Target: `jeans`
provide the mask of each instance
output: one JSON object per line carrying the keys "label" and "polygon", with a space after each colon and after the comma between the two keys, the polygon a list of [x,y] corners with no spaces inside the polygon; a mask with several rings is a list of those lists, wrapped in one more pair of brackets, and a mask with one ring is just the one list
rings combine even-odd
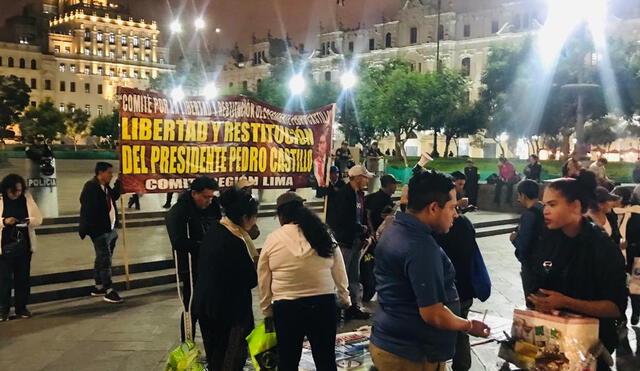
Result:
{"label": "jeans", "polygon": [[29,250],[29,252],[18,256],[8,257],[0,255],[0,307],[7,311],[10,307],[11,290],[14,289],[15,295],[15,307],[16,311],[20,311],[26,309],[30,292],[30,266],[32,254]]}
{"label": "jeans", "polygon": [[245,339],[249,334],[253,328],[253,318],[247,318],[245,326],[232,325],[225,321],[211,319],[202,315],[199,319],[200,327],[208,365],[208,370],[213,371],[242,371],[248,355],[248,346]]}
{"label": "jeans", "polygon": [[[468,371],[471,367],[471,353],[469,335],[465,332],[459,331],[457,335],[456,346],[456,351],[453,358],[452,369],[454,371]],[[460,302],[461,310],[460,317],[466,319],[467,319],[470,309],[473,303],[473,299],[469,299]]]}
{"label": "jeans", "polygon": [[340,249],[343,256],[348,280],[348,288],[352,304],[355,306],[360,306],[362,299],[362,287],[360,281],[360,269],[361,247],[361,242],[359,238],[355,238],[353,242],[349,248],[340,244]]}
{"label": "jeans", "polygon": [[506,200],[505,200],[507,204],[511,204],[512,202],[513,188],[515,184],[515,181],[509,181],[505,182],[500,179],[499,179],[496,184],[495,189],[494,202],[498,205],[500,205],[501,201],[501,196],[502,188],[506,185],[507,194],[506,195]]}
{"label": "jeans", "polygon": [[114,228],[112,231],[92,238],[95,251],[94,272],[95,287],[107,289],[111,288],[112,282],[112,258],[118,236],[117,229]]}
{"label": "jeans", "polygon": [[317,371],[332,371],[337,369],[335,357],[335,347],[337,322],[336,313],[336,300],[334,294],[329,294],[302,298],[294,300],[281,300],[274,302],[273,307],[274,320],[278,342],[278,355],[279,359],[278,370],[283,371],[297,371],[300,360],[305,335],[309,341]]}

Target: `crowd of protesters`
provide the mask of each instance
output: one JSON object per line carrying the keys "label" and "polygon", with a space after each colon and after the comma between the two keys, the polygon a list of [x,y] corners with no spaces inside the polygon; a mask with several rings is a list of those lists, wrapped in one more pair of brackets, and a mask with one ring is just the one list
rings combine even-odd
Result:
{"label": "crowd of protesters", "polygon": [[[337,152],[336,165],[330,167],[329,184],[316,190],[317,197],[326,197],[326,223],[321,220],[295,191],[285,192],[276,199],[276,215],[281,226],[268,235],[259,253],[253,241],[261,234],[257,224],[259,203],[252,193],[253,184],[244,177],[222,192],[213,178],[197,177],[166,212],[166,227],[174,253],[184,309],[191,314],[191,327],[181,320],[182,340],[193,338],[193,330],[199,325],[210,370],[241,370],[247,357],[246,338],[254,327],[252,289],[259,288],[260,306],[268,328],[278,334],[279,370],[295,370],[300,361],[303,340],[307,337],[318,370],[336,370],[335,349],[336,330],[340,320],[368,320],[371,315],[363,306],[361,259],[365,250],[375,256],[374,278],[377,303],[369,349],[377,370],[444,370],[444,363],[451,359],[453,371],[465,371],[471,368],[470,336],[487,337],[492,330],[483,322],[467,319],[475,299],[487,300],[490,280],[477,271],[476,259],[482,260],[473,225],[463,213],[477,203],[480,172],[470,159],[464,168],[449,175],[423,168],[429,156],[416,166],[398,207],[393,198],[399,183],[393,175],[380,176],[380,190],[365,194],[374,173],[352,162],[349,148],[344,144]],[[640,256],[640,189],[616,188],[605,172],[606,159],[600,159],[584,170],[575,155],[564,165],[564,176],[541,187],[542,167],[536,155],[530,156],[522,181],[510,160],[499,158],[494,202],[501,204],[502,189],[506,187],[506,202],[510,204],[514,186],[523,210],[518,229],[509,236],[522,270],[523,304],[543,312],[562,310],[600,319],[600,340],[609,353],[630,351],[625,333],[627,299],[632,303],[631,325],[640,322],[640,295],[629,294],[626,277]],[[11,289],[15,291],[15,316],[29,319],[28,301],[30,260],[37,245],[34,230],[43,219],[21,176],[11,174],[2,179],[0,206],[0,321],[9,320]],[[97,162],[94,177],[85,184],[80,195],[80,238],[90,237],[95,251],[93,295],[113,304],[123,302],[112,283],[112,259],[118,236],[117,200],[122,192],[119,180],[113,181],[113,166],[107,162]],[[376,145],[371,148],[369,162],[384,157]],[[597,370],[607,370],[610,366],[600,357]]]}

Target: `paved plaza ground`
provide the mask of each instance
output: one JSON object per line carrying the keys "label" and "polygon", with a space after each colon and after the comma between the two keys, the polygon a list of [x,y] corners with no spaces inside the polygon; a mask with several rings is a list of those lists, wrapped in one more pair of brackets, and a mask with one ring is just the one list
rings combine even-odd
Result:
{"label": "paved plaza ground", "polygon": [[[30,306],[35,316],[28,320],[15,320],[0,324],[0,370],[7,371],[66,370],[117,371],[136,370],[162,370],[167,355],[179,342],[178,326],[180,310],[173,284],[151,288],[134,290],[121,293],[127,302],[121,305],[110,305],[93,298],[74,299]],[[510,319],[514,308],[523,304],[518,265],[506,235],[478,239],[493,281],[493,294],[486,303],[476,303],[473,307],[479,317],[487,309],[489,320],[495,323],[504,323]],[[473,370],[495,370],[497,362],[497,345],[493,343],[473,347]],[[340,331],[349,331],[365,323],[347,323]],[[161,238],[160,228],[156,233],[149,233],[143,227],[144,235],[154,238]],[[638,370],[637,364],[623,370]],[[257,320],[262,317],[255,307]],[[57,246],[59,250],[67,246]],[[90,249],[86,246],[88,256]]]}

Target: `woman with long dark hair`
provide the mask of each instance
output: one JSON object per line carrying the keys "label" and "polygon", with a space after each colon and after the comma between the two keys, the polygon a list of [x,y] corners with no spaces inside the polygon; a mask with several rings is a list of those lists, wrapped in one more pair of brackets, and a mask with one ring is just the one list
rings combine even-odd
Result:
{"label": "woman with long dark hair", "polygon": [[[537,242],[528,264],[532,274],[532,292],[527,292],[528,301],[537,310],[544,312],[562,310],[600,319],[600,339],[607,350],[612,353],[617,344],[616,322],[625,314],[627,295],[625,265],[624,259],[620,249],[602,228],[583,215],[596,199],[595,191],[597,184],[593,173],[582,170],[576,179],[570,178],[563,178],[550,183],[544,193],[544,220],[548,229]],[[597,369],[600,371],[610,369],[600,358]]]}
{"label": "woman with long dark hair", "polygon": [[13,287],[15,294],[15,313],[17,318],[30,318],[31,314],[27,307],[30,291],[30,266],[32,254],[36,249],[36,238],[34,228],[42,223],[42,215],[32,197],[27,191],[25,180],[17,174],[8,174],[2,181],[0,185],[1,196],[0,203],[0,322],[9,320],[11,291]]}
{"label": "woman with long dark hair", "polygon": [[258,264],[259,282],[261,298],[261,308],[268,322],[273,319],[278,341],[279,371],[298,370],[303,342],[306,335],[310,343],[317,370],[336,370],[335,353],[336,325],[336,289],[345,308],[350,306],[347,275],[342,255],[326,226],[314,213],[303,205],[304,200],[293,192],[288,192],[277,198],[277,213],[281,227],[270,234],[264,244]]}
{"label": "woman with long dark hair", "polygon": [[247,358],[247,344],[245,339],[254,327],[251,290],[257,286],[257,275],[253,258],[255,249],[247,232],[257,223],[258,202],[249,195],[241,191],[232,188],[222,193],[220,201],[226,215],[220,222],[215,222],[210,228],[203,240],[199,252],[198,276],[194,295],[193,310],[200,324],[209,370],[214,371],[233,371],[242,370]]}

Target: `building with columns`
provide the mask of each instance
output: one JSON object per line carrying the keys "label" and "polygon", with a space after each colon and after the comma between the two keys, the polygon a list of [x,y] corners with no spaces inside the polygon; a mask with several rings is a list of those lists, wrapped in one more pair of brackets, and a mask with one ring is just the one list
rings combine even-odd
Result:
{"label": "building with columns", "polygon": [[150,79],[173,70],[173,66],[167,63],[166,50],[158,45],[159,31],[156,22],[133,18],[123,9],[108,0],[43,0],[40,4],[28,6],[21,15],[8,19],[3,29],[4,40],[0,42],[0,75],[15,75],[23,79],[31,88],[31,106],[48,99],[52,101],[62,110],[69,104],[89,112],[92,117],[110,112],[114,107],[116,87],[121,86],[148,89]]}
{"label": "building with columns", "polygon": [[[545,22],[547,0],[441,0],[440,28],[438,22],[437,0],[402,0],[402,7],[392,19],[381,18],[380,23],[369,25],[360,24],[353,28],[322,29],[313,48],[304,54],[308,59],[308,68],[315,79],[339,82],[340,76],[348,66],[347,61],[356,58],[370,65],[378,65],[396,58],[407,60],[416,71],[425,73],[436,69],[436,56],[439,52],[441,66],[460,71],[470,79],[469,99],[477,99],[481,86],[481,78],[487,62],[487,57],[491,46],[502,43],[517,43],[537,32]],[[248,86],[251,90],[262,79],[269,75],[269,43],[264,40],[257,40],[250,47],[249,59],[243,61],[233,60],[226,64],[219,77],[219,86]],[[607,34],[629,40],[640,40],[640,2],[611,0],[612,10],[607,22]],[[453,149],[454,154],[478,157],[494,157],[500,153],[496,143],[486,139],[483,147],[473,146],[473,138],[462,138]],[[424,131],[415,139],[409,139],[406,146],[409,153],[415,155],[422,152],[433,150],[433,135]],[[393,147],[391,139],[381,141],[382,150]],[[444,138],[440,139],[439,150],[444,149]],[[294,55],[301,48],[293,48]]]}

